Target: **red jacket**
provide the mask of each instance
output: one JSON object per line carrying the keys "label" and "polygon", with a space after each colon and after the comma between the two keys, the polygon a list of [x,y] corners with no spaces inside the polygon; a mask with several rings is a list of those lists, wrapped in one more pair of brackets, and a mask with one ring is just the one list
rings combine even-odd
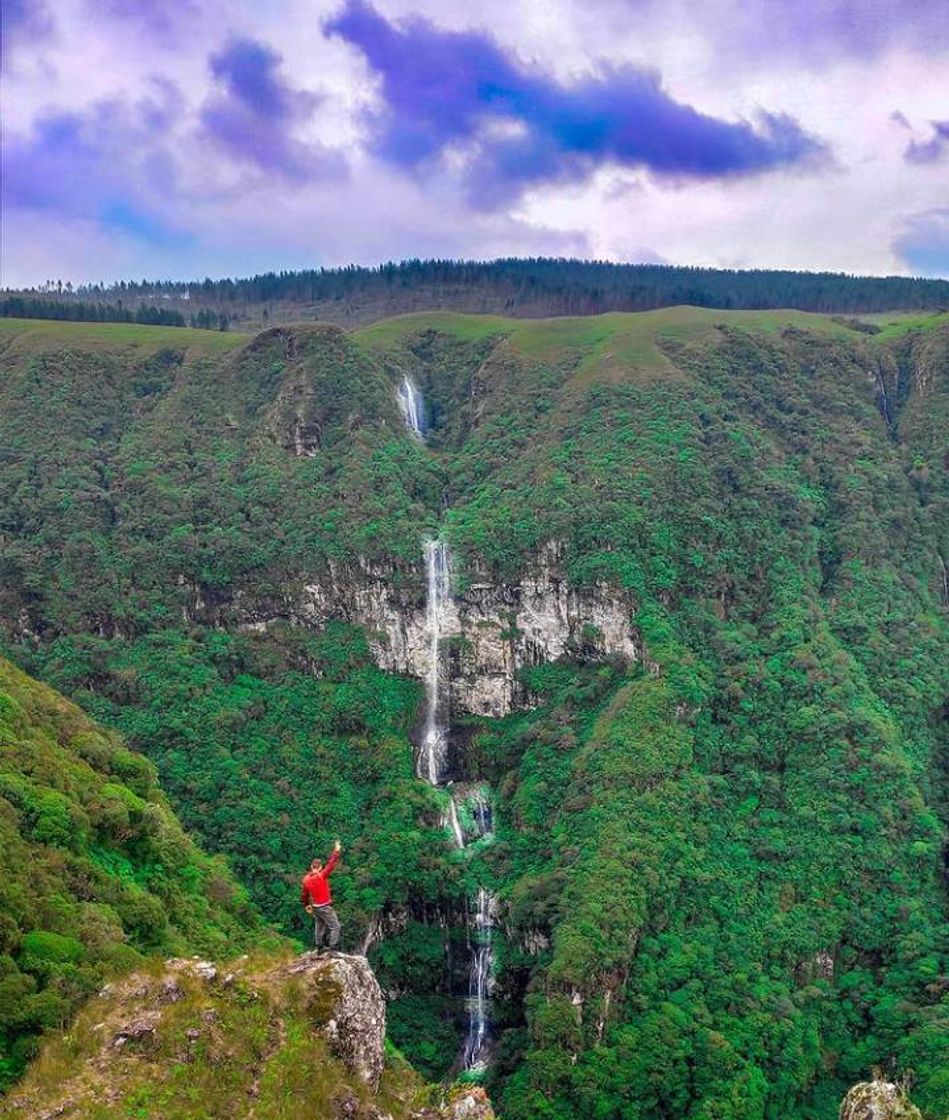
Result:
{"label": "red jacket", "polygon": [[331,897],[329,879],[338,861],[339,855],[338,851],[334,850],[325,866],[319,871],[311,871],[302,879],[301,902],[304,905],[312,904],[318,906],[331,904]]}

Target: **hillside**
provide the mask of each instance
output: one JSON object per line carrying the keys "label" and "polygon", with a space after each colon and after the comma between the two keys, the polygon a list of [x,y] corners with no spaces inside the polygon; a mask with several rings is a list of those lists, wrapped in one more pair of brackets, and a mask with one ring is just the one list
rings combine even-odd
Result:
{"label": "hillside", "polygon": [[949,281],[916,277],[873,277],[799,271],[720,269],[543,258],[486,261],[410,260],[373,267],[351,267],[262,274],[238,279],[118,283],[77,288],[48,285],[43,291],[8,292],[0,304],[0,314],[102,320],[118,316],[145,323],[173,322],[214,329],[256,330],[270,325],[317,320],[351,328],[408,313],[440,311],[533,319],[649,310],[686,304],[724,310],[784,309],[862,316],[900,311],[935,312],[949,309]]}
{"label": "hillside", "polygon": [[[324,324],[273,328],[251,338],[137,325],[0,322],[0,614],[7,653],[149,754],[179,815],[211,851],[225,852],[263,913],[289,933],[303,933],[292,880],[338,833],[347,855],[334,886],[348,949],[364,949],[389,996],[391,1037],[423,1074],[440,1077],[455,1067],[465,1025],[472,898],[486,890],[497,906],[488,1084],[504,1118],[831,1120],[845,1090],[877,1065],[894,1076],[914,1071],[914,1097],[929,1120],[949,1107],[942,1054],[947,1027],[945,897],[939,874],[946,815],[949,505],[949,318],[884,319],[877,334],[807,311],[671,309],[539,322],[426,311],[346,332]],[[444,665],[451,737],[445,769],[462,794],[417,779],[428,656]],[[450,582],[431,654],[432,580],[422,541],[438,537],[449,559]],[[408,376],[424,400],[425,440],[406,429],[397,394]],[[471,816],[488,784],[493,843]],[[444,825],[454,803],[460,810],[461,851]]]}
{"label": "hillside", "polygon": [[6,1087],[35,1052],[41,1032],[68,1022],[81,1002],[100,989],[107,977],[141,965],[153,954],[204,952],[236,955],[242,948],[264,940],[258,917],[222,862],[203,855],[184,832],[158,788],[154,766],[50,689],[0,659],[0,934],[0,1089]]}

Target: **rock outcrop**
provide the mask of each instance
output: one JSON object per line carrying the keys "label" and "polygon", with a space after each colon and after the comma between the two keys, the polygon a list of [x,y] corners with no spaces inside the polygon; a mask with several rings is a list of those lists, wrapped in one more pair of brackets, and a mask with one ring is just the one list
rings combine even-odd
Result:
{"label": "rock outcrop", "polygon": [[[567,654],[586,661],[614,657],[639,660],[644,653],[631,621],[633,604],[629,596],[604,583],[582,590],[570,585],[563,571],[560,548],[553,542],[542,552],[531,569],[516,582],[498,583],[478,574],[454,595],[439,626],[450,645],[452,710],[497,718],[533,701],[517,678],[521,668],[556,660]],[[431,658],[422,572],[401,573],[401,580],[390,570],[365,564],[357,570],[332,568],[323,578],[304,583],[297,601],[287,607],[285,618],[306,625],[322,627],[332,620],[345,620],[366,628],[373,657],[382,669],[425,678]],[[265,630],[269,619],[256,619],[250,625]]]}
{"label": "rock outcrop", "polygon": [[494,1111],[486,1092],[480,1085],[457,1086],[449,1092],[445,1100],[435,1108],[422,1110],[413,1114],[410,1120],[496,1120]]}
{"label": "rock outcrop", "polygon": [[302,1120],[495,1120],[489,1101],[480,1086],[458,1086],[449,1091],[424,1084],[403,1060],[385,1064],[385,999],[366,958],[338,953],[306,955],[262,961],[243,958],[224,968],[196,958],[167,960],[162,968],[133,974],[107,985],[87,1005],[65,1036],[48,1039],[45,1052],[0,1106],[0,1118],[59,1120],[118,1120],[130,1116],[225,1116],[240,1120],[266,1115],[294,1116]]}
{"label": "rock outcrop", "polygon": [[874,1080],[857,1084],[848,1092],[840,1108],[839,1120],[922,1120],[922,1114],[908,1099],[903,1089],[899,1086],[876,1077]]}
{"label": "rock outcrop", "polygon": [[365,957],[335,953],[326,955],[310,952],[268,974],[269,983],[283,983],[292,979],[302,982],[308,1015],[316,1027],[325,1033],[336,1056],[374,1090],[378,1088],[384,1065],[384,1050],[386,1011],[383,993]]}

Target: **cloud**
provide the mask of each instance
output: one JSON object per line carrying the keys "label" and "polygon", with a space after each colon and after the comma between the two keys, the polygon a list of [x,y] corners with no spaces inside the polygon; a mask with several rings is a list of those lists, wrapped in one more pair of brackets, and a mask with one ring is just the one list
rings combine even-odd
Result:
{"label": "cloud", "polygon": [[340,154],[319,143],[300,141],[294,132],[310,121],[321,99],[314,92],[293,88],[280,74],[281,55],[256,39],[231,39],[224,49],[210,57],[210,71],[219,88],[204,104],[200,115],[205,134],[234,159],[291,182],[301,183],[314,178],[338,175],[345,169]]}
{"label": "cloud", "polygon": [[912,140],[905,151],[904,158],[908,163],[917,164],[932,164],[940,161],[949,155],[949,120],[931,122],[932,132],[931,138],[925,141]]}
{"label": "cloud", "polygon": [[[923,268],[933,226],[906,217],[945,207],[945,155],[927,164],[903,158],[912,141],[921,149],[938,138],[928,121],[945,122],[947,85],[949,22],[934,14],[946,1],[775,0],[768,8],[733,0],[500,0],[366,0],[380,10],[336,0],[280,0],[275,5],[196,0],[4,0],[6,112],[3,135],[3,281],[223,274],[421,255],[476,257],[550,253],[701,264],[825,268],[879,273]],[[809,147],[805,131],[820,134],[846,171],[831,178],[793,172],[820,158],[819,151],[795,159],[795,148]],[[781,162],[781,116],[756,118],[757,106],[787,112],[788,152]],[[347,34],[325,34],[320,19],[347,24]],[[887,119],[898,105],[911,121],[901,127]],[[350,163],[344,189],[332,174]]]}
{"label": "cloud", "polygon": [[949,277],[949,207],[936,207],[909,215],[904,220],[902,229],[893,244],[894,251],[914,274],[935,277]]}
{"label": "cloud", "polygon": [[936,52],[949,42],[949,30],[944,0],[915,0],[909,5],[903,0],[875,0],[871,3],[862,3],[851,0],[770,0],[766,18],[762,18],[761,8],[748,7],[749,14],[754,13],[764,39],[776,50],[788,50],[800,55],[829,48],[835,53],[862,58],[873,58],[897,45],[912,44]]}
{"label": "cloud", "polygon": [[5,145],[4,173],[2,187],[4,208],[45,212],[93,222],[140,236],[153,243],[164,238],[180,240],[182,234],[175,224],[162,218],[161,198],[173,194],[178,173],[169,142],[181,102],[179,89],[168,81],[155,81],[149,95],[134,101],[118,96],[95,102],[82,111],[52,109],[37,117],[29,134],[12,136]]}
{"label": "cloud", "polygon": [[160,40],[169,41],[177,39],[181,30],[198,16],[200,10],[198,0],[85,0],[92,18],[126,22],[140,27],[146,34]]}
{"label": "cloud", "polygon": [[785,114],[760,112],[755,123],[717,119],[675,99],[663,88],[656,72],[629,65],[599,65],[596,70],[568,84],[535,67],[529,67],[509,55],[487,33],[443,31],[417,17],[396,28],[363,0],[350,0],[341,14],[326,23],[326,30],[359,49],[380,78],[384,108],[371,117],[373,153],[400,167],[414,170],[454,150],[467,150],[467,184],[474,204],[491,207],[515,200],[525,189],[542,183],[583,182],[600,166],[646,168],[657,177],[675,181],[730,178],[757,174],[782,167],[818,164],[828,156],[824,145]]}
{"label": "cloud", "polygon": [[628,26],[634,18],[638,29],[646,21],[660,21],[686,38],[698,30],[715,48],[715,59],[739,60],[760,69],[789,61],[813,71],[823,68],[839,58],[868,62],[894,52],[910,50],[932,55],[940,53],[949,45],[949,22],[946,18],[945,0],[820,0],[769,0],[765,3],[750,3],[746,0],[709,0],[700,6],[692,0],[587,0],[588,12],[592,4],[611,17],[614,27]]}
{"label": "cloud", "polygon": [[5,70],[14,53],[19,51],[21,44],[35,45],[48,39],[54,33],[54,25],[48,5],[44,0],[4,0],[0,7],[0,40],[2,40],[2,62]]}

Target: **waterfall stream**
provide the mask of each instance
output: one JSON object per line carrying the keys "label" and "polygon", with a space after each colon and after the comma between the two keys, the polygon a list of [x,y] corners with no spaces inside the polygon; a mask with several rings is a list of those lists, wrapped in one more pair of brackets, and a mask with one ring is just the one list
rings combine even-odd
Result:
{"label": "waterfall stream", "polygon": [[424,545],[427,577],[427,624],[429,644],[429,666],[426,681],[426,697],[425,720],[419,763],[419,775],[435,787],[442,783],[448,744],[447,693],[443,679],[443,653],[440,647],[443,632],[446,610],[451,598],[448,548],[443,541],[427,540]]}
{"label": "waterfall stream", "polygon": [[421,393],[412,381],[406,375],[400,384],[397,395],[399,405],[406,423],[412,432],[419,438],[424,440],[426,431],[424,400]]}
{"label": "waterfall stream", "polygon": [[[430,538],[424,542],[427,587],[426,616],[429,662],[426,678],[425,716],[417,763],[418,776],[433,786],[444,788],[448,758],[450,726],[449,682],[442,641],[450,627],[452,601],[451,584],[451,556],[446,542]],[[464,1069],[478,1071],[486,1066],[491,1018],[490,998],[493,985],[496,896],[481,885],[468,908],[468,988],[465,1003],[467,1024],[460,1059]],[[491,806],[484,787],[450,786],[445,822],[459,851],[466,852],[471,842],[490,841],[493,835]],[[398,388],[398,401],[408,427],[420,440],[426,438],[424,399],[407,376]]]}
{"label": "waterfall stream", "polygon": [[[448,682],[441,645],[451,601],[450,574],[450,556],[446,543],[429,539],[425,544],[427,584],[427,620],[430,661],[426,682],[425,718],[417,765],[418,775],[435,787],[444,787],[449,741]],[[467,1024],[461,1059],[465,1069],[479,1070],[485,1067],[490,1023],[490,997],[493,984],[495,896],[481,885],[469,909],[468,928],[468,990],[465,1002]],[[493,835],[490,804],[484,789],[450,786],[445,822],[459,850],[466,851],[470,841],[487,840]],[[467,829],[462,822],[459,806],[464,808],[471,823]]]}
{"label": "waterfall stream", "polygon": [[[493,985],[494,939],[496,896],[483,886],[478,886],[474,914],[469,917],[469,935],[468,939],[469,965],[468,996],[466,1001],[467,1023],[466,1037],[462,1050],[462,1062],[465,1069],[480,1070],[486,1066],[488,1035],[491,1011],[490,1000]],[[474,838],[488,840],[493,837],[490,805],[483,789],[478,787],[464,800],[472,815]],[[455,791],[452,790],[452,804],[455,805]],[[461,847],[465,846],[463,831]]]}

